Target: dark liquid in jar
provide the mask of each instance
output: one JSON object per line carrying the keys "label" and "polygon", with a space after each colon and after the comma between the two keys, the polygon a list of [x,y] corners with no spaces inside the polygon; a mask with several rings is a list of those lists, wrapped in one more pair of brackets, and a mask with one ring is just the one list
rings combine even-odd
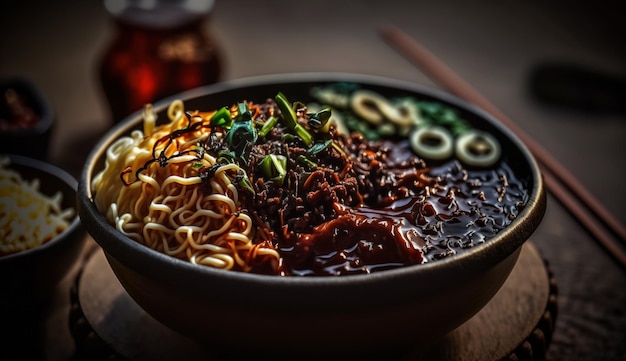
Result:
{"label": "dark liquid in jar", "polygon": [[221,70],[221,63],[214,39],[205,30],[205,17],[190,17],[175,13],[141,14],[135,14],[131,12],[115,18],[116,35],[102,56],[100,66],[100,78],[103,90],[110,107],[114,122],[119,122],[135,111],[142,109],[145,105],[183,91],[217,82],[220,78]]}

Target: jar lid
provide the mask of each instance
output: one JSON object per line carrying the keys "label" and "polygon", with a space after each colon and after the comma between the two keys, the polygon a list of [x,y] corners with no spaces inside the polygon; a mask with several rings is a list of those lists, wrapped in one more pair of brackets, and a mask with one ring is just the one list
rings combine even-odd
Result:
{"label": "jar lid", "polygon": [[212,11],[215,0],[104,0],[104,6],[108,13],[117,20],[133,25],[150,28],[171,28],[187,24],[191,22],[207,16]]}

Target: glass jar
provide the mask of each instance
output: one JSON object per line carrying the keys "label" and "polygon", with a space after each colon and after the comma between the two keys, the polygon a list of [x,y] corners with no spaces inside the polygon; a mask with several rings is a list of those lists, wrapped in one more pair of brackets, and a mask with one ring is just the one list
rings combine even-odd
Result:
{"label": "glass jar", "polygon": [[133,112],[143,108],[145,104],[154,102],[185,90],[217,82],[220,78],[221,64],[216,44],[208,32],[207,23],[214,4],[214,0],[104,0],[104,6],[115,22],[115,34],[112,41],[106,49],[99,64],[99,74],[102,87],[110,108],[113,121],[118,122]]}

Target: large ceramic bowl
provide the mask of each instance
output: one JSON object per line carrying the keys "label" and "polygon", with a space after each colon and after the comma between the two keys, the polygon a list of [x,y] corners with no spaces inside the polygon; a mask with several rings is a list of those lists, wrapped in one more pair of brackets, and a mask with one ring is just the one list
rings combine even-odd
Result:
{"label": "large ceramic bowl", "polygon": [[539,225],[545,211],[545,192],[537,164],[523,144],[507,129],[486,113],[444,92],[402,81],[355,74],[306,73],[265,76],[226,82],[189,91],[155,104],[154,109],[163,113],[173,99],[184,99],[186,109],[215,109],[244,99],[261,103],[281,91],[293,100],[310,101],[312,87],[339,82],[355,83],[386,96],[409,95],[442,102],[456,109],[476,127],[490,132],[500,141],[504,156],[528,186],[528,203],[514,221],[494,238],[466,252],[434,262],[361,275],[326,277],[282,277],[218,270],[194,265],[151,250],[116,231],[98,211],[93,201],[92,179],[103,167],[106,149],[113,141],[135,129],[141,129],[141,115],[137,112],[106,134],[89,156],[79,182],[79,214],[88,231],[102,248],[113,271],[131,297],[153,317],[176,331],[198,340],[214,351],[229,354],[281,355],[302,358],[360,358],[388,356],[428,345],[468,320],[492,298],[507,278],[518,258],[523,244]]}

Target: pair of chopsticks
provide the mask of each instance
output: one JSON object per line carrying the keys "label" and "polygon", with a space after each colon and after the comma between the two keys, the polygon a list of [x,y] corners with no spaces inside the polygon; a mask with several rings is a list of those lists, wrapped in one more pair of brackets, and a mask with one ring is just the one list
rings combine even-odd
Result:
{"label": "pair of chopsticks", "polygon": [[521,129],[511,120],[475,89],[424,47],[400,29],[394,26],[388,26],[381,29],[381,35],[389,44],[419,68],[434,81],[448,91],[483,109],[492,115],[511,130],[527,147],[538,161],[547,189],[613,257],[617,261],[626,269],[626,250],[622,245],[626,240],[626,228],[587,191],[584,186],[545,149]]}

